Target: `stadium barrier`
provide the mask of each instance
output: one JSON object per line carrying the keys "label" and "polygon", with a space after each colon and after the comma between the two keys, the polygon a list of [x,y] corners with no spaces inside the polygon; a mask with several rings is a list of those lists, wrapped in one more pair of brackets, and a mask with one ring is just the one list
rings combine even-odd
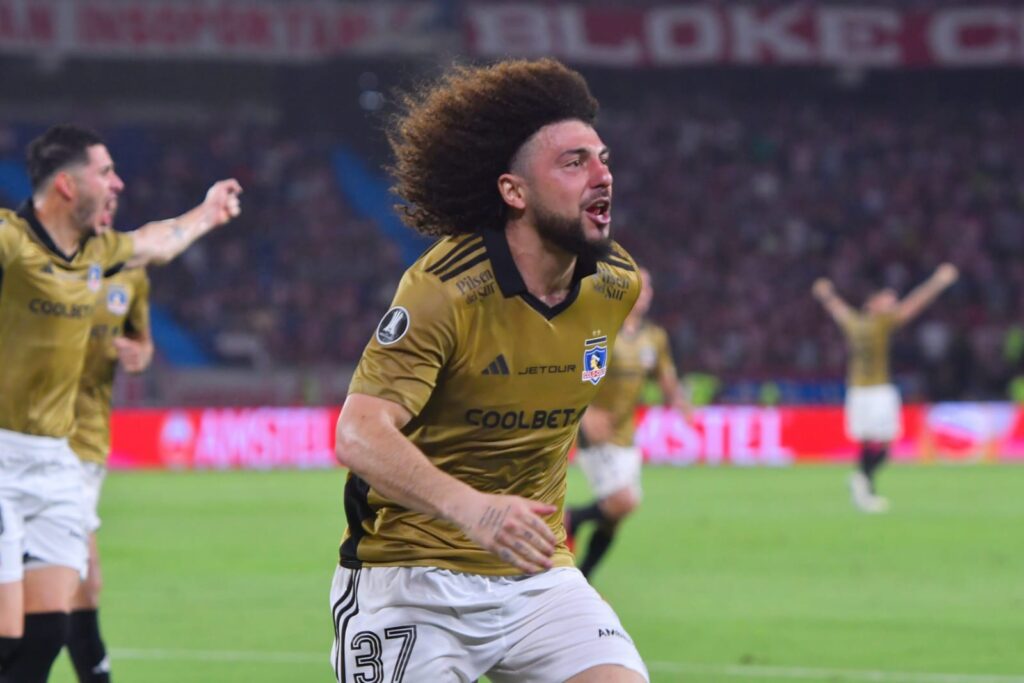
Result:
{"label": "stadium barrier", "polygon": [[[113,414],[111,467],[117,469],[273,469],[334,467],[334,430],[339,407],[307,408],[260,407],[256,408],[227,408],[116,410]],[[804,462],[843,462],[853,460],[857,447],[844,436],[842,408],[836,406],[771,408],[742,406],[722,406],[697,409],[689,419],[662,407],[638,410],[637,441],[648,464],[683,466],[695,465],[784,466]],[[965,462],[1024,461],[1024,410],[1011,403],[945,403],[907,406],[903,410],[903,434],[893,448],[895,459],[904,461],[946,461]]]}

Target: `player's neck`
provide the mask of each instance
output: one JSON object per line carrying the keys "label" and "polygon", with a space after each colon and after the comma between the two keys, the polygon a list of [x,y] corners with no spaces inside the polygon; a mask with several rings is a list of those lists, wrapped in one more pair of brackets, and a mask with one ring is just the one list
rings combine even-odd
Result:
{"label": "player's neck", "polygon": [[632,334],[638,331],[642,325],[644,317],[640,316],[628,315],[623,324],[623,329],[627,334]]}
{"label": "player's neck", "polygon": [[528,291],[548,306],[555,306],[562,302],[569,292],[576,263],[576,255],[557,247],[542,239],[535,229],[521,222],[509,221],[505,231],[505,237],[508,242],[512,257]]}
{"label": "player's neck", "polygon": [[82,237],[69,212],[60,207],[55,199],[45,197],[32,199],[37,219],[58,249],[69,257],[78,252]]}

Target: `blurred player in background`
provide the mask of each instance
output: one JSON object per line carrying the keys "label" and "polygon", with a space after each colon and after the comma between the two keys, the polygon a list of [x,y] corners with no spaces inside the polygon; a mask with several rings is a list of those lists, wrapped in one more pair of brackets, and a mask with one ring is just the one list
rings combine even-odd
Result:
{"label": "blurred player in background", "polygon": [[415,230],[442,238],[408,270],[359,363],[338,423],[337,454],[350,471],[345,489],[346,531],[331,593],[335,640],[332,656],[338,681],[392,680],[473,681],[485,674],[495,683],[550,681],[627,683],[647,680],[645,666],[617,617],[573,565],[562,525],[567,458],[580,418],[604,379],[610,346],[637,297],[640,283],[634,263],[610,238],[612,182],[607,149],[593,128],[598,106],[581,75],[552,60],[502,62],[487,68],[455,67],[439,82],[405,99],[406,111],[392,131],[397,194],[405,201],[404,218]]}
{"label": "blurred player in background", "polygon": [[240,187],[234,179],[214,183],[202,204],[177,218],[149,224],[127,234],[111,230],[123,184],[103,140],[93,132],[70,124],[52,127],[28,146],[27,168],[34,195],[16,211],[0,209],[0,349],[0,369],[0,681],[45,682],[53,662],[67,638],[73,596],[86,569],[88,553],[82,499],[82,467],[67,443],[75,422],[75,401],[103,273],[121,266],[130,268],[169,261],[208,231],[238,216]]}
{"label": "blurred player in background", "polygon": [[118,365],[131,374],[142,372],[149,366],[154,352],[149,323],[149,281],[144,268],[117,271],[104,278],[93,316],[93,324],[75,406],[76,423],[69,445],[82,462],[86,527],[89,547],[87,576],[80,584],[72,605],[68,649],[80,683],[107,683],[110,679],[110,666],[105,645],[100,633],[98,610],[102,579],[96,533],[100,526],[98,511],[100,493],[106,474],[106,464],[110,449],[110,422],[114,380]]}
{"label": "blurred player in background", "polygon": [[883,289],[869,296],[861,313],[851,307],[837,294],[831,281],[823,278],[814,283],[812,291],[840,327],[846,339],[849,357],[845,418],[847,437],[860,445],[858,470],[851,476],[850,485],[853,502],[862,511],[875,513],[887,511],[889,505],[886,499],[877,495],[875,488],[875,473],[888,457],[891,442],[901,434],[901,401],[897,388],[891,382],[889,364],[890,336],[894,330],[910,322],[959,277],[956,267],[947,263],[939,266],[932,276],[900,300],[892,289]]}
{"label": "blurred player in background", "polygon": [[580,447],[577,460],[596,498],[590,505],[567,509],[565,523],[570,540],[583,523],[595,522],[596,526],[579,567],[584,576],[589,576],[611,546],[619,523],[635,510],[641,499],[641,476],[642,454],[634,443],[635,415],[646,380],[652,377],[658,381],[667,405],[686,414],[689,407],[682,394],[666,330],[645,319],[654,294],[649,271],[640,268],[642,289],[637,302],[624,323],[613,348],[607,377],[580,424]]}

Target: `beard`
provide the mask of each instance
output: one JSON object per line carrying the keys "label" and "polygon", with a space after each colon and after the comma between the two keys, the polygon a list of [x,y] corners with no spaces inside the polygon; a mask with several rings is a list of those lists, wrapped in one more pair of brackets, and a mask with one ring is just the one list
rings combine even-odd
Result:
{"label": "beard", "polygon": [[72,217],[76,225],[80,226],[84,235],[88,235],[97,234],[98,231],[95,222],[95,218],[101,204],[100,200],[93,197],[86,196],[82,196],[72,211]]}
{"label": "beard", "polygon": [[603,237],[593,240],[587,238],[583,222],[585,218],[581,215],[577,218],[566,217],[546,210],[542,207],[535,207],[534,214],[537,230],[541,237],[567,252],[580,257],[588,257],[593,260],[599,260],[611,254],[612,248],[612,241],[610,237]]}

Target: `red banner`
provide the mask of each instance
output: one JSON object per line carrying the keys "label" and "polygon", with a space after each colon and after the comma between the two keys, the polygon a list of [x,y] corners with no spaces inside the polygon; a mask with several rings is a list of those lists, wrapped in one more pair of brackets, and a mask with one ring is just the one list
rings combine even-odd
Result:
{"label": "red banner", "polygon": [[[336,466],[333,449],[338,408],[213,408],[178,410],[118,410],[114,412],[111,468],[223,469],[323,468]],[[798,462],[849,461],[855,457],[857,446],[845,437],[841,407],[769,408],[736,406],[703,408],[688,419],[662,408],[638,411],[637,443],[650,464],[690,465],[785,466]],[[1011,404],[952,403],[903,408],[903,434],[893,446],[894,459],[914,461],[947,460],[961,461],[1024,461],[1024,411]]]}
{"label": "red banner", "polygon": [[57,57],[65,55],[234,59],[285,61],[317,59],[343,53],[376,54],[419,53],[437,49],[439,10],[436,3],[420,1],[357,3],[297,1],[169,0],[0,0],[0,52],[22,52]]}
{"label": "red banner", "polygon": [[1024,9],[1012,4],[967,5],[929,10],[909,10],[891,6],[793,2],[774,5],[731,3],[702,4],[682,3],[648,7],[605,7],[561,4],[493,3],[466,5],[466,41],[471,54],[484,57],[521,56],[526,57],[555,56],[575,63],[623,67],[646,66],[687,66],[717,64],[754,65],[856,65],[887,68],[914,66],[957,67],[986,66],[1019,66],[1024,64]]}

